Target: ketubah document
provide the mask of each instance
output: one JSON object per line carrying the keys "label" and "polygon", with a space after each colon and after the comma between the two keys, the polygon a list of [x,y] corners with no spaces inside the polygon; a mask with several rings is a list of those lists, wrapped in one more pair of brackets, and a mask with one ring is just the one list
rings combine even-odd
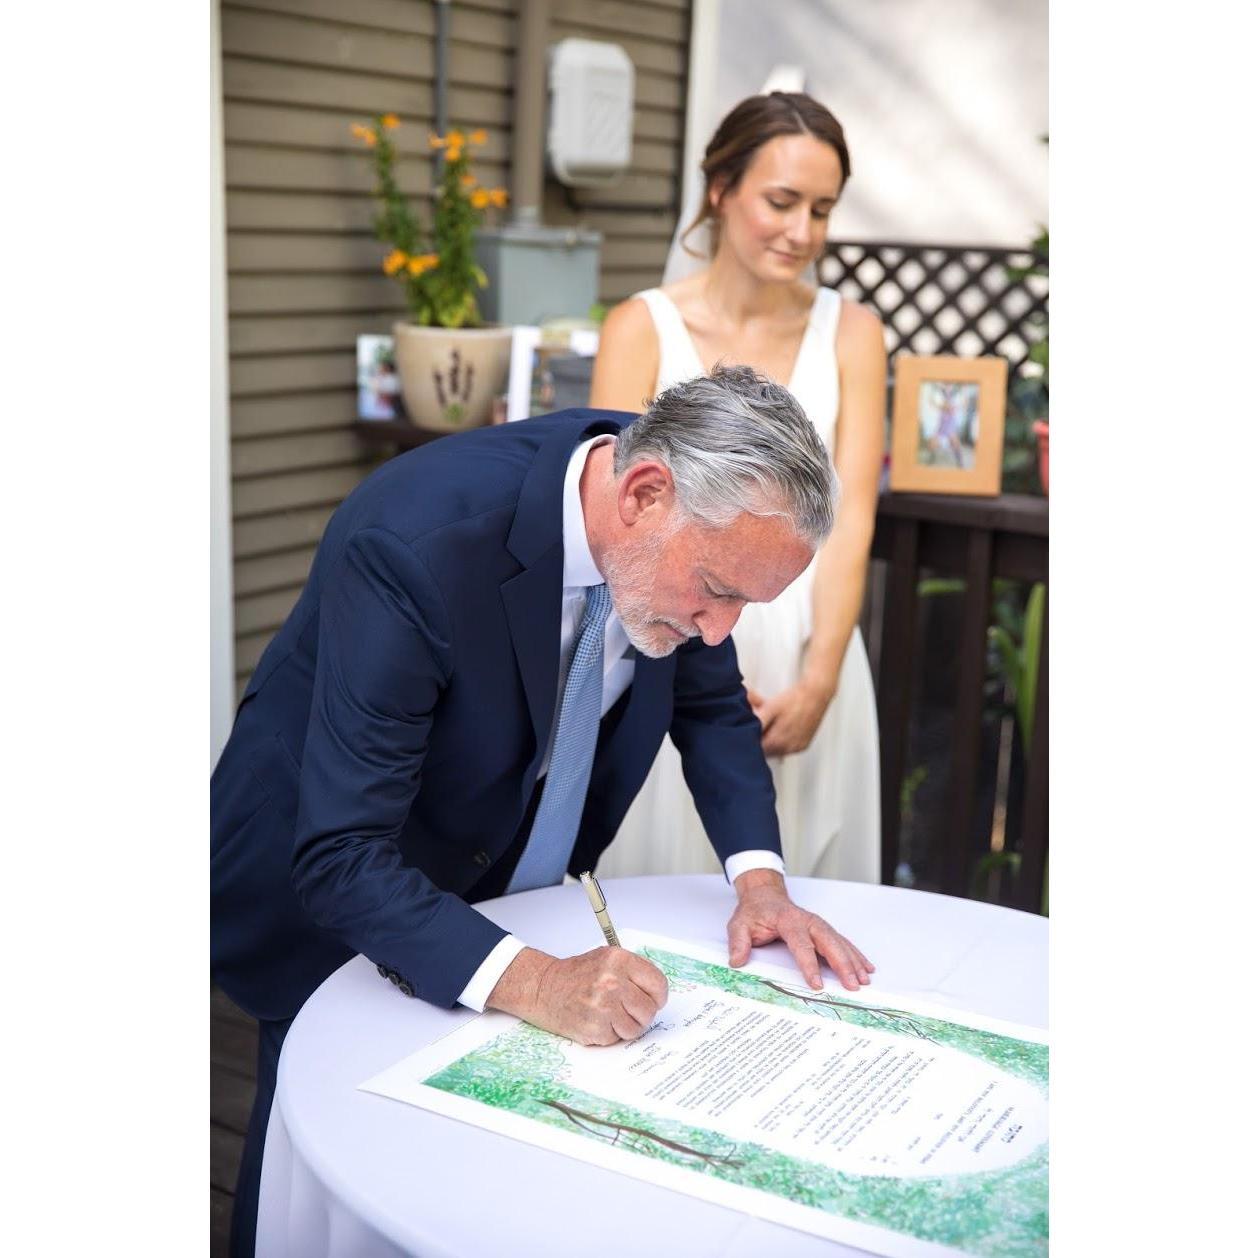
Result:
{"label": "ketubah document", "polygon": [[581,1047],[501,1013],[487,1012],[365,1083],[362,1088],[794,1228],[884,1255],[1044,1255],[1048,1248],[1048,1046],[1043,1032],[892,996],[873,987],[849,994],[834,982],[814,993],[794,971],[754,962],[739,971],[722,964],[725,958],[698,945],[627,931],[621,942],[658,965],[670,983],[669,1001],[637,1041],[606,1047]]}

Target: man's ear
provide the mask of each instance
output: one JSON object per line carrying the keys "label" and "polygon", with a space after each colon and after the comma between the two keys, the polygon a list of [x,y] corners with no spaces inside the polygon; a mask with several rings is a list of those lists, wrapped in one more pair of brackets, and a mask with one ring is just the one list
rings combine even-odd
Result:
{"label": "man's ear", "polygon": [[617,506],[622,524],[629,528],[640,522],[659,522],[671,511],[675,496],[674,482],[670,471],[662,462],[646,460],[634,465],[622,478],[617,490]]}

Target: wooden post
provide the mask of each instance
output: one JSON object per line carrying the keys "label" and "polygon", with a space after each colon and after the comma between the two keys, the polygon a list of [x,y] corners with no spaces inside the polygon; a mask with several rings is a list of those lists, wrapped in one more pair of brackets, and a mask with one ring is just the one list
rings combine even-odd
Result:
{"label": "wooden post", "polygon": [[971,531],[966,546],[965,595],[952,743],[951,784],[951,807],[945,844],[941,844],[939,886],[946,892],[958,895],[970,894],[971,842],[982,735],[982,716],[987,648],[987,632],[991,598],[992,533],[987,530]]}
{"label": "wooden post", "polygon": [[1036,703],[1028,770],[1020,846],[1021,865],[1014,889],[1015,906],[1035,913],[1041,911],[1048,842],[1049,816],[1048,782],[1049,778],[1049,689],[1048,682],[1049,660],[1049,600],[1046,589],[1036,690]]}
{"label": "wooden post", "polygon": [[878,703],[881,746],[881,883],[892,884],[899,855],[900,823],[900,798],[904,775],[912,691],[917,612],[918,556],[918,524],[914,519],[895,520],[879,664]]}

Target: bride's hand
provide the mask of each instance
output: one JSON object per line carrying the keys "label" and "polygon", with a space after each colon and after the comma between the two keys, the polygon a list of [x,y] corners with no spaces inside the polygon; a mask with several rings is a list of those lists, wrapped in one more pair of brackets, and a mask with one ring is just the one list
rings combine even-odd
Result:
{"label": "bride's hand", "polygon": [[748,694],[754,712],[763,727],[762,748],[766,756],[780,756],[801,752],[810,745],[825,714],[832,695],[806,681],[802,681],[767,699],[749,689]]}

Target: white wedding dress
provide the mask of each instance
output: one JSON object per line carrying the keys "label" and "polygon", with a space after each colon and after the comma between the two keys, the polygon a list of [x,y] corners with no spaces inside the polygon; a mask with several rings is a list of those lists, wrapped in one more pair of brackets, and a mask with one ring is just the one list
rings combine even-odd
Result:
{"label": "white wedding dress", "polygon": [[[838,688],[810,746],[802,753],[769,759],[775,785],[783,851],[787,873],[876,883],[880,881],[879,743],[873,682],[862,637],[855,627],[845,653]],[[599,876],[722,872],[703,828],[682,775],[680,755],[666,738],[647,780],[613,841],[598,863]],[[768,698],[798,681],[812,619],[814,563],[772,603],[746,605],[732,634],[746,684]],[[788,387],[815,425],[832,458],[840,390],[834,347],[841,300],[836,290],[819,287]],[[636,294],[648,304],[659,344],[659,370],[655,393],[706,371],[677,307],[659,288]]]}

